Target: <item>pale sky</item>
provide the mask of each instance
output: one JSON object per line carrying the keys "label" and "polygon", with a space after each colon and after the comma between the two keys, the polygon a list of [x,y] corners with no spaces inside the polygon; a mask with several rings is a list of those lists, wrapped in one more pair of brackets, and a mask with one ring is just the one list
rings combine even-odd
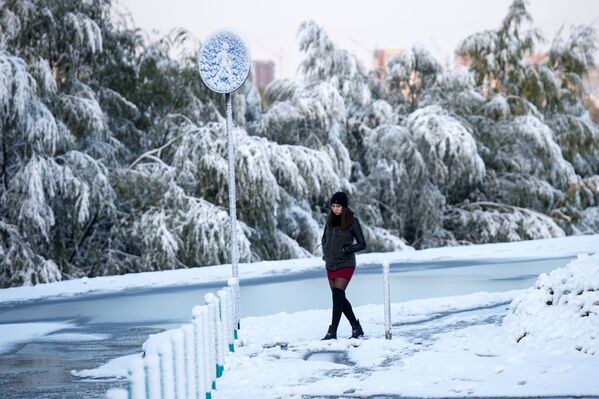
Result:
{"label": "pale sky", "polygon": [[[182,27],[192,32],[201,41],[214,30],[224,27],[230,27],[242,34],[248,43],[253,59],[270,59],[276,62],[276,77],[294,77],[301,58],[296,39],[297,31],[302,21],[309,19],[324,27],[335,43],[358,56],[367,68],[371,67],[372,51],[377,48],[406,48],[420,42],[442,63],[452,63],[454,50],[462,39],[473,33],[488,29],[496,29],[507,12],[512,0],[415,0],[411,1],[387,0],[294,0],[118,0],[117,7],[129,10],[136,26],[148,32],[157,31],[163,34],[176,27]],[[528,8],[533,18],[533,25],[540,29],[546,39],[551,40],[562,25],[566,34],[570,25],[594,23],[599,30],[599,0],[531,0]]]}

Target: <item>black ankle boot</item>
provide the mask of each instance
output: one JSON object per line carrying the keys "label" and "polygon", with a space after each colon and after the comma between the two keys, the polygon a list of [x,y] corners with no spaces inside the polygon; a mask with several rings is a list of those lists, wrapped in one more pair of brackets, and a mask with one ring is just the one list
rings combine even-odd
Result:
{"label": "black ankle boot", "polygon": [[359,320],[356,320],[356,322],[352,324],[352,333],[351,338],[358,338],[362,336],[364,336],[364,332],[359,322]]}
{"label": "black ankle boot", "polygon": [[324,338],[322,338],[322,340],[326,340],[337,339],[336,329],[334,326],[330,325],[328,329],[328,331]]}

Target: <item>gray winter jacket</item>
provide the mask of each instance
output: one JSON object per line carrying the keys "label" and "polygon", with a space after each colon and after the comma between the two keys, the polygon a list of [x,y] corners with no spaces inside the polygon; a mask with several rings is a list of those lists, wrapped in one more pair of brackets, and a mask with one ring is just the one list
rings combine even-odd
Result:
{"label": "gray winter jacket", "polygon": [[[339,226],[331,227],[325,226],[324,232],[321,240],[323,253],[323,259],[326,263],[326,269],[329,271],[335,271],[340,268],[356,266],[355,252],[366,249],[366,244],[358,217],[354,217],[354,223],[344,231]],[[353,244],[355,238],[357,243]]]}

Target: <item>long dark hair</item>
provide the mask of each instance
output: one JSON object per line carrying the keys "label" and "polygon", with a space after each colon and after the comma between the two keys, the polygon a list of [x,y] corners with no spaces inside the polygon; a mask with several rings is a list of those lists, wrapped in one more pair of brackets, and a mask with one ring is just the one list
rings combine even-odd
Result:
{"label": "long dark hair", "polygon": [[[346,230],[349,227],[354,223],[354,215],[352,211],[347,207],[342,207],[341,222],[340,226],[342,230]],[[328,227],[333,227],[333,218],[335,215],[331,209],[329,209],[329,213],[327,218],[326,225]]]}

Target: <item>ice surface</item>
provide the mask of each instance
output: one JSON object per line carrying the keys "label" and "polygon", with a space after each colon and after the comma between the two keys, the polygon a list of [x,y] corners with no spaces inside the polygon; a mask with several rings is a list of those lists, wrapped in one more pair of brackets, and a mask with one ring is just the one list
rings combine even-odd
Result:
{"label": "ice surface", "polygon": [[17,345],[21,343],[28,342],[56,331],[72,327],[75,325],[67,322],[34,322],[31,323],[0,324],[0,354],[8,352]]}
{"label": "ice surface", "polygon": [[[584,253],[595,253],[599,247],[599,235],[572,236],[548,239],[534,240],[505,243],[435,248],[415,251],[408,247],[405,251],[361,254],[357,255],[358,265],[378,264],[388,260],[391,264],[401,262],[476,261],[485,262],[507,260],[511,261],[555,258],[575,256]],[[131,289],[188,285],[204,283],[220,283],[226,281],[231,275],[230,263],[216,266],[155,272],[134,273],[126,275],[76,279],[27,287],[17,287],[0,290],[0,304],[29,301],[52,297],[69,297],[89,293],[112,293]],[[298,273],[323,269],[323,261],[317,257],[276,261],[263,261],[252,263],[243,263],[239,265],[241,284],[250,279],[271,279],[283,275],[287,276]]]}

